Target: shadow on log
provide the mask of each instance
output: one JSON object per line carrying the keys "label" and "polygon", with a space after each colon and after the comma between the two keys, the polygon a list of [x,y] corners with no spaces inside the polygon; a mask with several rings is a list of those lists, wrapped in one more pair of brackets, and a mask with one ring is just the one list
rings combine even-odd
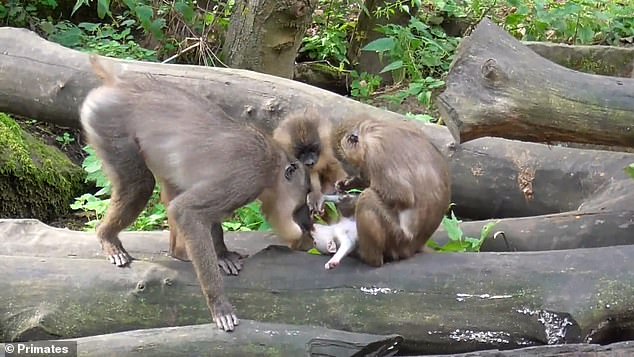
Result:
{"label": "shadow on log", "polygon": [[634,147],[634,80],[630,79],[587,74],[571,70],[556,64],[538,55],[485,17],[468,38],[461,42],[446,81],[446,90],[438,96],[437,105],[449,129],[458,141],[465,142],[481,137],[491,136],[539,142],[573,142],[630,147]]}
{"label": "shadow on log", "polygon": [[[405,338],[399,353],[456,353],[487,349],[507,349],[548,344],[589,342],[604,343],[634,337],[634,276],[630,273],[634,268],[634,246],[521,253],[425,254],[377,269],[369,267],[351,258],[332,272],[322,269],[327,257],[292,251],[278,246],[271,246],[247,258],[240,276],[225,278],[226,289],[243,319],[285,324],[319,326],[352,332],[385,335],[397,334]],[[95,252],[100,248],[92,234],[52,228],[34,221],[2,220],[0,224],[0,253],[3,263],[0,267],[0,301],[0,329],[3,341],[56,338],[71,338],[137,329],[209,323],[209,315],[190,263],[172,260],[159,252],[167,248],[167,233],[125,233],[121,239],[138,259],[128,269],[117,269]],[[244,252],[254,252],[243,244],[256,243],[262,236],[253,234],[228,235],[228,247]],[[28,251],[40,243],[56,248]],[[25,234],[18,234],[21,225]]]}
{"label": "shadow on log", "polygon": [[403,337],[395,335],[383,336],[345,332],[319,327],[262,323],[242,319],[238,328],[231,333],[222,332],[213,324],[207,324],[177,327],[159,328],[130,331],[74,339],[77,343],[78,356],[163,356],[167,357],[180,356],[208,356],[212,357],[229,356],[317,356],[321,357],[370,356],[391,356],[398,352],[398,346]]}

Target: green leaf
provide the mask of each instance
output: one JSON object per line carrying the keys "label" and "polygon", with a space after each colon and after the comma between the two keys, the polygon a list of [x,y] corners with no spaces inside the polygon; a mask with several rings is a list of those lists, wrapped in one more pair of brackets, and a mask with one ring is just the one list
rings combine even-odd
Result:
{"label": "green leaf", "polygon": [[174,4],[177,11],[182,14],[182,15],[186,22],[191,23],[193,20],[195,16],[195,12],[191,5],[186,2],[181,0],[182,1],[178,1]]}
{"label": "green leaf", "polygon": [[481,240],[485,240],[492,232],[495,227],[495,226],[501,221],[498,220],[490,222],[483,226],[482,230],[481,228],[481,233],[480,238]]}
{"label": "green leaf", "polygon": [[97,5],[97,13],[99,18],[102,19],[107,15],[111,17],[112,17],[112,15],[110,11],[110,0],[98,0]]}
{"label": "green leaf", "polygon": [[459,241],[463,238],[463,233],[459,225],[462,222],[457,219],[452,210],[451,218],[443,217],[442,224],[448,235],[451,241]]}
{"label": "green leaf", "polygon": [[153,17],[153,8],[147,5],[140,5],[135,7],[135,13],[138,18],[144,27],[145,27],[149,28],[151,21]]}
{"label": "green leaf", "polygon": [[164,18],[160,18],[155,20],[151,23],[149,27],[149,31],[156,37],[160,39],[164,38],[164,34],[161,30],[165,27],[166,21]]}
{"label": "green leaf", "polygon": [[633,163],[629,165],[625,168],[626,173],[632,178],[634,179],[634,163]]}
{"label": "green leaf", "polygon": [[595,33],[591,27],[589,26],[584,26],[579,29],[578,33],[578,37],[582,45],[583,44],[588,44],[592,43]]}
{"label": "green leaf", "polygon": [[84,5],[89,6],[89,0],[77,0],[71,12],[71,18],[77,10]]}
{"label": "green leaf", "polygon": [[361,49],[365,51],[384,52],[392,50],[395,46],[395,42],[393,38],[379,38],[369,43]]}
{"label": "green leaf", "polygon": [[460,241],[450,241],[442,247],[442,251],[445,252],[466,252],[466,248],[465,243],[464,243]]}
{"label": "green leaf", "polygon": [[316,248],[312,248],[306,252],[309,254],[316,255],[322,255]]}
{"label": "green leaf", "polygon": [[380,72],[381,73],[383,73],[391,71],[402,68],[403,66],[403,62],[402,60],[398,60],[389,64],[383,68]]}

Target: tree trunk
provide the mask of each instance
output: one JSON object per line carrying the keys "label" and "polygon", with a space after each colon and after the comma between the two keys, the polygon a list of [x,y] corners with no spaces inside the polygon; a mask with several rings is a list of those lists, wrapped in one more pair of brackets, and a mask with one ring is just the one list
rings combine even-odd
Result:
{"label": "tree trunk", "polygon": [[456,139],[463,142],[486,136],[493,136],[539,142],[559,141],[634,147],[634,102],[631,97],[634,92],[634,80],[630,79],[592,75],[566,69],[536,54],[488,19],[484,19],[470,36],[462,41],[446,80],[447,88],[438,98],[436,103],[448,127]]}
{"label": "tree trunk", "polygon": [[154,357],[193,356],[227,357],[242,356],[320,356],[327,357],[360,355],[365,356],[390,356],[398,350],[402,337],[396,335],[384,336],[348,332],[319,327],[256,322],[242,319],[238,328],[229,334],[218,329],[215,324],[192,325],[172,328],[156,328],[122,332],[74,339],[80,356],[125,356],[129,355]]}
{"label": "tree trunk", "polygon": [[[378,74],[389,63],[389,59],[381,58],[376,52],[370,51],[363,51],[360,49],[372,41],[385,36],[376,30],[382,25],[392,24],[404,26],[408,24],[411,17],[417,13],[419,7],[412,7],[409,12],[404,11],[398,6],[392,15],[378,17],[374,14],[379,7],[384,8],[397,2],[394,0],[364,0],[364,7],[366,8],[361,10],[354,33],[351,39],[348,54],[349,59],[359,73],[364,72]],[[392,82],[392,73],[385,73],[381,75],[384,81],[388,83]],[[407,5],[413,5],[408,2]]]}
{"label": "tree trunk", "polygon": [[246,69],[286,78],[292,78],[294,71],[294,61],[303,38],[305,31],[311,22],[313,12],[318,0],[286,0],[282,1],[272,0],[238,0],[235,4],[223,51],[223,57],[225,62],[229,67]]}
{"label": "tree trunk", "polygon": [[[325,271],[323,265],[329,257],[312,255],[278,246],[271,246],[250,256],[239,276],[225,277],[226,290],[241,318],[265,322],[319,326],[352,332],[403,336],[400,353],[455,353],[486,349],[507,349],[557,343],[608,343],[634,337],[632,307],[634,303],[633,246],[522,253],[420,254],[410,259],[376,268],[369,267],[350,257],[334,271]],[[127,269],[117,269],[98,253],[99,245],[93,234],[57,229],[32,221],[2,220],[0,227],[0,253],[3,263],[0,268],[0,320],[3,341],[56,338],[69,338],[143,328],[210,323],[208,312],[190,263],[176,261],[159,253],[167,249],[167,233],[124,233],[121,241],[137,259]],[[255,251],[249,244],[260,245],[261,233],[227,234],[228,247],[248,254]]]}

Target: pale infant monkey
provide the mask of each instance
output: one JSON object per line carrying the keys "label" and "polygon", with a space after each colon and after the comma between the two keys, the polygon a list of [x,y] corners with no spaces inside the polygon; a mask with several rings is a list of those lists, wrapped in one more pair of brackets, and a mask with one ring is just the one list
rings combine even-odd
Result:
{"label": "pale infant monkey", "polygon": [[339,222],[331,225],[314,224],[312,235],[315,248],[322,254],[334,254],[331,258],[325,265],[325,269],[327,270],[336,268],[344,257],[348,255],[356,249],[358,241],[356,222],[352,217],[342,217]]}

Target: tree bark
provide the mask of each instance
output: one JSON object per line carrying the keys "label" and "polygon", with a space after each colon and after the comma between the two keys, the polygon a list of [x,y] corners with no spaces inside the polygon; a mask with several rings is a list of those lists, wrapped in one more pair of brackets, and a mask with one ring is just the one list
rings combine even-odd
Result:
{"label": "tree bark", "polygon": [[246,320],[241,320],[237,329],[229,334],[216,328],[215,324],[193,325],[169,328],[158,328],[130,331],[72,339],[77,342],[78,356],[123,356],[127,355],[155,357],[192,356],[192,355],[216,357],[225,356],[315,356],[351,356],[355,355],[390,356],[398,350],[402,337],[395,335],[383,336],[348,332],[320,327],[270,323],[264,323]]}
{"label": "tree bark", "polygon": [[[612,342],[634,334],[632,306],[634,302],[633,246],[522,253],[421,254],[407,260],[373,269],[350,257],[334,271],[325,271],[322,266],[329,257],[312,255],[278,246],[271,246],[250,256],[238,277],[225,277],[226,290],[241,318],[265,322],[319,326],[353,332],[403,336],[400,353],[456,353],[486,349],[507,349],[557,343]],[[100,247],[92,234],[51,228],[35,221],[1,220],[0,229],[11,234],[0,234],[0,253],[2,257],[0,290],[0,326],[3,341],[56,338],[69,338],[143,328],[209,323],[209,315],[190,263],[173,260],[157,252],[167,250],[167,233],[126,233],[122,235],[123,244],[137,259],[128,269],[117,269],[96,253]],[[260,233],[228,235],[228,247],[247,253],[255,251],[248,244],[260,244]]]}
{"label": "tree bark", "polygon": [[484,19],[470,36],[462,41],[446,80],[447,88],[438,98],[436,103],[447,126],[457,140],[464,142],[480,137],[492,136],[529,141],[542,142],[558,141],[634,147],[634,103],[631,99],[634,88],[634,80],[630,79],[592,75],[570,70],[555,64],[536,54],[488,19]]}
{"label": "tree bark", "polygon": [[286,78],[292,78],[294,71],[294,61],[306,30],[311,21],[313,12],[317,4],[317,0],[286,0],[282,1],[272,0],[259,1],[255,0],[238,0],[235,4],[225,42],[223,50],[223,57],[225,62],[229,67],[246,69]]}

